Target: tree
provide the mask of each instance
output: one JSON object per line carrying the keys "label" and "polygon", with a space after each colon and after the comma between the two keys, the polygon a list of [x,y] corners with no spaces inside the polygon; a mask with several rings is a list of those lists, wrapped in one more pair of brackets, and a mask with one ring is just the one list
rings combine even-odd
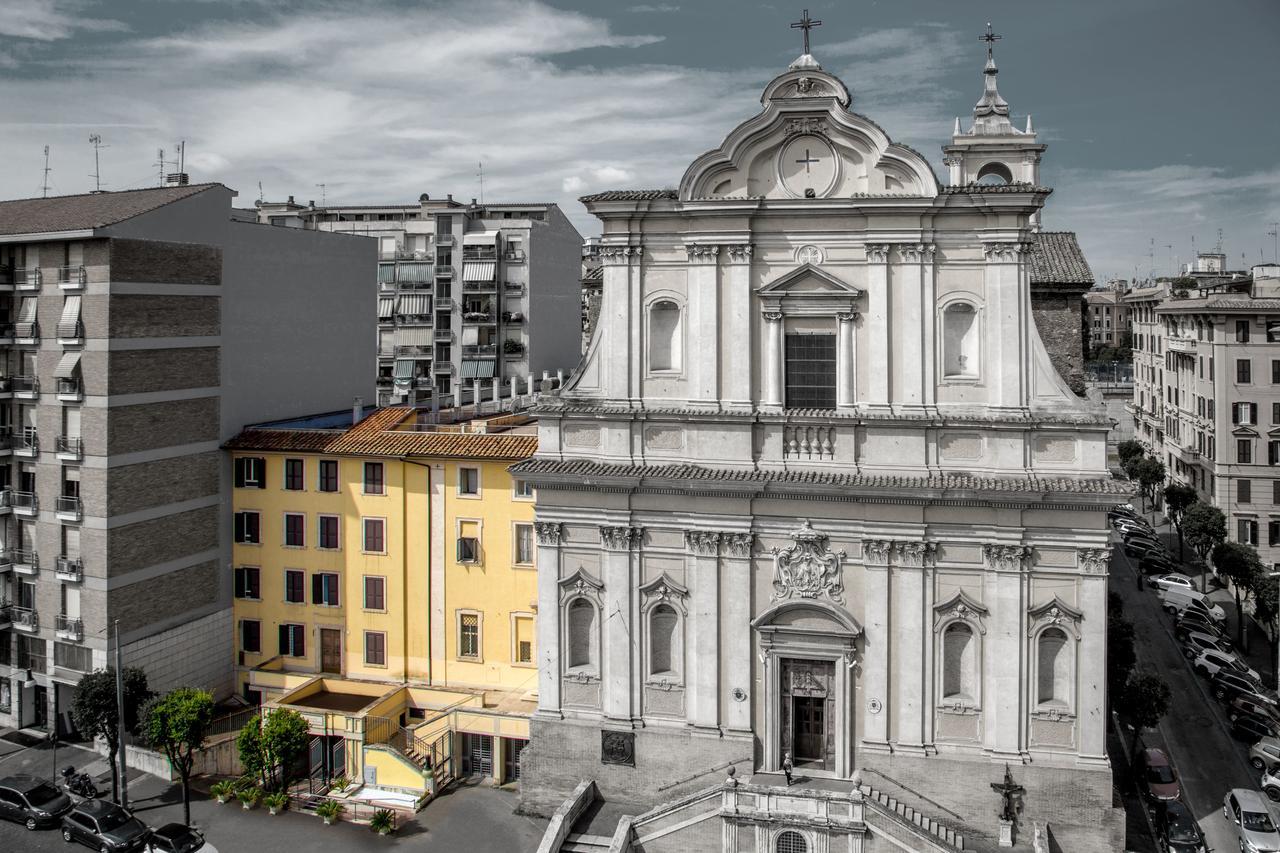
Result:
{"label": "tree", "polygon": [[244,773],[258,775],[261,783],[264,788],[268,787],[266,774],[268,766],[262,734],[261,717],[256,717],[242,728],[237,738],[237,745],[241,766]]}
{"label": "tree", "polygon": [[1145,454],[1145,449],[1139,441],[1132,439],[1118,443],[1117,450],[1120,463],[1122,467],[1131,459],[1136,458],[1142,458]]}
{"label": "tree", "polygon": [[298,712],[287,709],[275,708],[267,715],[262,724],[262,738],[264,753],[274,780],[274,768],[279,766],[281,788],[288,788],[290,768],[307,749],[310,737],[308,723]]}
{"label": "tree", "polygon": [[1149,672],[1133,672],[1124,686],[1122,700],[1119,704],[1119,715],[1139,733],[1142,729],[1155,727],[1167,711],[1171,697],[1171,691],[1163,679]]}
{"label": "tree", "polygon": [[1145,498],[1150,497],[1154,498],[1154,488],[1164,481],[1166,474],[1165,464],[1156,459],[1148,457],[1142,459],[1133,466],[1133,475],[1140,484],[1144,501],[1143,508],[1145,512]]}
{"label": "tree", "polygon": [[1231,582],[1234,595],[1237,614],[1236,625],[1236,645],[1244,648],[1244,637],[1243,600],[1263,585],[1269,583],[1264,569],[1256,551],[1252,546],[1236,542],[1223,542],[1213,549],[1212,556],[1214,566],[1217,573]]}
{"label": "tree", "polygon": [[[112,799],[119,803],[119,787],[118,768],[116,759],[119,747],[119,721],[115,669],[109,668],[85,674],[78,683],[72,701],[71,712],[73,721],[78,731],[87,738],[105,740],[112,776]],[[127,666],[123,671],[123,694],[126,730],[130,733],[138,732],[141,710],[154,694],[149,690],[145,671]]]}
{"label": "tree", "polygon": [[1217,507],[1197,501],[1183,512],[1181,527],[1187,541],[1199,556],[1202,562],[1201,590],[1205,590],[1206,574],[1205,562],[1216,546],[1226,540],[1227,532],[1225,515]]}
{"label": "tree", "polygon": [[1184,536],[1182,524],[1182,517],[1186,509],[1198,501],[1198,495],[1196,489],[1190,485],[1179,483],[1172,483],[1164,489],[1166,512],[1174,523],[1178,531],[1179,539],[1179,560],[1183,560],[1184,542]]}
{"label": "tree", "polygon": [[1136,654],[1134,646],[1134,626],[1123,616],[1123,602],[1118,593],[1110,592],[1109,597],[1107,632],[1107,658],[1108,696],[1112,707],[1119,707],[1123,698],[1124,690],[1136,661]]}
{"label": "tree", "polygon": [[190,826],[190,776],[196,751],[202,747],[214,717],[215,705],[211,694],[204,690],[192,688],[177,688],[156,700],[148,707],[145,718],[146,731],[151,744],[163,751],[180,774],[183,792],[184,822]]}

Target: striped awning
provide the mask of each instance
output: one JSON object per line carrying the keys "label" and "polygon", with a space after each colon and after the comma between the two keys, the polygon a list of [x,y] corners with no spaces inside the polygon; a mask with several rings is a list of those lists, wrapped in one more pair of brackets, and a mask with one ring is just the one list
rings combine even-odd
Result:
{"label": "striped awning", "polygon": [[70,351],[63,354],[55,368],[54,374],[55,378],[62,379],[69,379],[73,378],[81,357],[81,352],[77,351]]}
{"label": "striped awning", "polygon": [[428,326],[423,327],[402,327],[395,330],[393,338],[394,346],[408,346],[431,347],[434,342],[434,329]]}
{"label": "striped awning", "polygon": [[393,376],[398,381],[407,381],[413,378],[414,370],[414,359],[396,359],[394,366],[394,371]]}
{"label": "striped awning", "polygon": [[58,336],[62,338],[73,338],[78,336],[81,313],[81,298],[78,294],[65,297],[62,313],[57,328]]}
{"label": "striped awning", "polygon": [[395,298],[391,296],[380,296],[378,303],[378,318],[381,320],[389,320],[394,316],[395,302]]}
{"label": "striped awning", "polygon": [[395,279],[400,282],[428,282],[432,280],[434,272],[434,264],[426,262],[399,263]]}
{"label": "striped awning", "polygon": [[429,294],[401,294],[396,312],[401,315],[422,315],[429,314],[431,310]]}
{"label": "striped awning", "polygon": [[461,379],[465,380],[472,379],[485,379],[492,378],[495,374],[496,366],[496,362],[492,360],[465,360],[462,362]]}
{"label": "striped awning", "polygon": [[463,267],[463,282],[490,282],[494,280],[496,265],[496,261],[466,261]]}
{"label": "striped awning", "polygon": [[37,318],[37,310],[38,304],[37,297],[22,297],[19,308],[17,323],[34,323]]}
{"label": "striped awning", "polygon": [[395,263],[383,263],[378,265],[378,281],[381,283],[391,283],[395,281]]}

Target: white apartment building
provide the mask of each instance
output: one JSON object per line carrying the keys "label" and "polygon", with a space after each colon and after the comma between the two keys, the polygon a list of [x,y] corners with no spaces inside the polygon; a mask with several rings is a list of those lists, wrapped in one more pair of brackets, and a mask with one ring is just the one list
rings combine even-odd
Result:
{"label": "white apartment building", "polygon": [[470,204],[423,194],[417,204],[362,206],[301,205],[294,201],[257,203],[259,221],[281,226],[363,235],[378,240],[378,262],[369,305],[378,309],[376,403],[449,406],[483,400],[529,391],[529,380],[572,369],[580,357],[580,276],[581,236],[555,204]]}
{"label": "white apartment building", "polygon": [[1203,500],[1220,507],[1227,517],[1230,537],[1257,547],[1264,563],[1280,566],[1280,265],[1256,265],[1250,274],[1225,272],[1212,255],[1195,270],[1188,270],[1196,280],[1195,286],[1181,291],[1178,280],[1132,291],[1124,298],[1133,311],[1134,397],[1131,405],[1136,435],[1167,467],[1171,480],[1194,485]]}

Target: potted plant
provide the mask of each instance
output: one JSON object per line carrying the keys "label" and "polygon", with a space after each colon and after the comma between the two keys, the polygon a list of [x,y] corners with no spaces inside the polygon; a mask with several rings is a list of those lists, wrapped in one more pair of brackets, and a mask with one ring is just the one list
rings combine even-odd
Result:
{"label": "potted plant", "polygon": [[331,825],[336,821],[345,810],[345,806],[341,803],[334,800],[326,800],[314,808],[316,813],[324,820],[325,825]]}
{"label": "potted plant", "polygon": [[219,804],[225,804],[234,794],[234,783],[230,780],[223,780],[217,782],[210,786],[210,792]]}
{"label": "potted plant", "polygon": [[394,816],[393,812],[387,809],[378,809],[373,815],[370,821],[370,828],[375,831],[380,835],[388,835],[394,828]]}
{"label": "potted plant", "polygon": [[261,797],[261,791],[256,787],[242,788],[236,795],[241,802],[243,810],[250,810],[257,804]]}
{"label": "potted plant", "polygon": [[336,795],[345,792],[349,785],[349,781],[345,776],[339,775],[330,780],[330,786],[331,792]]}
{"label": "potted plant", "polygon": [[262,799],[263,804],[267,806],[270,815],[275,815],[284,810],[288,804],[289,798],[287,793],[283,791],[277,791],[265,795]]}

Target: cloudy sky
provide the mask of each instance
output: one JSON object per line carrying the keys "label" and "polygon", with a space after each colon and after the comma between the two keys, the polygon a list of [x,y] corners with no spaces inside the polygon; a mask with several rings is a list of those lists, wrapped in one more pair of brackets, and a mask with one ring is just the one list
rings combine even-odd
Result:
{"label": "cloudy sky", "polygon": [[[560,202],[586,237],[598,231],[575,198],[602,188],[674,187],[686,165],[758,109],[759,91],[799,53],[799,34],[788,28],[803,5],[706,0],[639,3],[583,0],[4,0],[0,34],[0,198],[40,195],[44,145],[51,147],[52,191],[69,194],[93,189],[91,132],[101,135],[102,185],[110,190],[155,185],[157,153],[184,138],[193,181],[218,180],[238,190],[245,207],[260,195],[350,203],[412,201],[421,193],[479,196],[478,163],[483,162],[485,199]],[[1047,228],[1077,230],[1098,277],[1145,275],[1153,265],[1159,274],[1218,241],[1218,228],[1233,267],[1273,258],[1272,223],[1280,219],[1280,110],[1275,109],[1280,80],[1280,4],[1271,0],[1074,0],[1064,3],[927,0],[809,0],[810,15],[825,22],[814,34],[814,55],[851,87],[855,109],[928,156],[942,176],[941,153],[956,114],[967,116],[981,91],[982,44],[976,39],[989,19],[1004,37],[996,46],[1001,88],[1020,123],[1028,111],[1048,148],[1041,177],[1056,189],[1044,219]]]}

